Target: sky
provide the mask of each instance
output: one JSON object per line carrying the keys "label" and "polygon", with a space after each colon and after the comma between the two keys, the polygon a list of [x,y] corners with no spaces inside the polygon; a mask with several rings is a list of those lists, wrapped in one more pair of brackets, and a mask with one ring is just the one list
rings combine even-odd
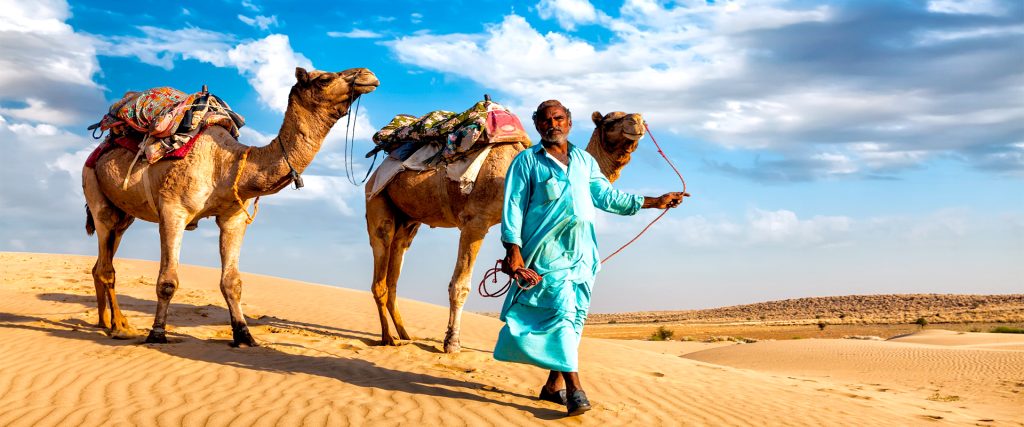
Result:
{"label": "sky", "polygon": [[[693,309],[811,296],[892,293],[1021,293],[1024,287],[1024,6],[1018,1],[649,1],[542,0],[538,2],[473,1],[307,2],[268,1],[138,2],[119,8],[115,2],[46,0],[32,2],[0,0],[0,197],[0,250],[95,255],[96,240],[85,233],[80,167],[97,142],[86,132],[124,92],[168,85],[192,93],[205,84],[248,120],[239,140],[248,145],[265,145],[279,130],[296,66],[332,71],[365,66],[379,76],[381,87],[364,97],[355,120],[356,154],[370,150],[372,134],[397,114],[423,115],[432,110],[463,111],[487,94],[524,119],[545,99],[560,99],[577,118],[569,140],[585,145],[592,131],[591,112],[641,112],[664,151],[680,169],[693,196],[605,266],[596,281],[592,304],[593,312]],[[304,177],[307,187],[262,198],[258,219],[248,229],[239,264],[243,271],[368,291],[373,263],[365,228],[363,190],[347,182],[343,123],[336,125]],[[399,287],[399,296],[444,305],[457,250],[457,230],[422,228],[408,253]],[[615,185],[623,191],[652,196],[682,188],[647,136]],[[210,219],[184,237],[181,262],[218,268],[218,230]],[[657,213],[647,210],[634,217],[599,216],[598,238],[605,255],[638,233]],[[476,295],[477,281],[503,252],[494,226],[479,253],[467,310],[498,312],[501,301]],[[125,236],[118,257],[158,260],[158,236],[155,225],[137,220]],[[369,163],[359,155],[352,173],[365,173]]]}

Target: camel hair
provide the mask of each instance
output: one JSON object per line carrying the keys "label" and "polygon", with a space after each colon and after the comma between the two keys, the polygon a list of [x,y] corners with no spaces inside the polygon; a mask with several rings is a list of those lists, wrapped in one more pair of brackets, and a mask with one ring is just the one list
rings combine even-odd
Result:
{"label": "camel hair", "polygon": [[[251,148],[240,143],[224,128],[212,125],[198,138],[189,154],[181,160],[163,161],[132,170],[124,190],[122,184],[135,154],[127,150],[111,150],[101,157],[94,168],[83,168],[83,187],[87,204],[86,232],[96,233],[99,247],[97,260],[92,271],[98,306],[99,326],[110,331],[111,337],[126,339],[139,335],[122,314],[116,297],[113,258],[123,234],[136,218],[157,223],[160,237],[160,268],[156,283],[157,305],[153,326],[145,343],[166,343],[166,319],[168,306],[179,284],[177,271],[183,231],[193,228],[200,218],[215,216],[220,232],[220,249],[222,268],[220,288],[228,306],[234,346],[256,346],[257,342],[250,334],[240,306],[242,283],[238,270],[238,258],[247,223],[246,208],[253,197],[277,193],[291,182],[289,165],[300,173],[311,163],[332,126],[347,113],[353,101],[359,96],[373,91],[380,84],[375,75],[366,68],[355,68],[335,73],[296,68],[297,83],[291,88],[283,123],[277,137],[266,146]],[[246,202],[244,208],[236,199],[233,186],[237,178],[237,196]],[[250,149],[243,169],[240,159]],[[108,302],[110,310],[109,320],[106,314]]]}
{"label": "camel hair", "polygon": [[[444,341],[444,352],[456,353],[461,350],[460,329],[463,306],[469,294],[474,262],[488,229],[501,221],[505,176],[513,158],[523,149],[522,145],[509,143],[494,146],[489,153],[469,194],[462,194],[458,183],[450,180],[443,169],[427,171],[404,171],[395,176],[379,194],[366,201],[367,228],[374,259],[373,279],[371,289],[379,314],[382,345],[396,345],[395,337],[391,335],[387,312],[395,326],[400,340],[411,340],[397,308],[397,284],[404,256],[422,223],[432,227],[459,228],[460,235],[456,265],[448,288],[450,308],[448,327]],[[614,183],[644,134],[642,115],[615,112],[604,115],[594,111],[592,118],[596,126],[586,149],[597,161],[603,174]]]}

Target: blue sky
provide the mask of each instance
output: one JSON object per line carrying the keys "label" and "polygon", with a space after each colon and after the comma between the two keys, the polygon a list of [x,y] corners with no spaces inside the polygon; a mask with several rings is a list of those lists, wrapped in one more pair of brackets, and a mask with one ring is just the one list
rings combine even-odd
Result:
{"label": "blue sky", "polygon": [[[433,109],[464,110],[487,93],[524,118],[544,99],[560,98],[577,117],[570,140],[584,144],[592,131],[591,111],[643,112],[655,136],[682,171],[694,197],[655,226],[651,232],[604,267],[595,289],[593,311],[700,308],[796,297],[869,293],[1009,293],[1024,290],[1024,9],[1019,2],[979,1],[645,1],[433,2],[278,2],[272,1],[138,2],[121,9],[108,2],[0,1],[0,143],[8,161],[0,171],[0,250],[95,254],[95,240],[84,234],[80,166],[95,144],[85,131],[123,92],[167,85],[191,92],[205,84],[248,119],[240,140],[251,145],[265,145],[278,130],[295,65],[333,71],[356,67],[371,68],[383,84],[364,98],[356,121],[357,153],[367,151],[371,134],[397,113],[421,115]],[[372,261],[365,232],[362,190],[346,182],[342,126],[336,127],[306,174],[307,188],[263,198],[259,217],[249,229],[240,262],[242,270],[358,289],[368,289]],[[444,305],[458,240],[454,230],[422,229],[409,253],[398,292],[402,296]],[[650,196],[679,189],[674,175],[645,138],[617,187]],[[184,263],[218,266],[217,231],[212,221],[202,221],[198,230],[186,235],[181,257]],[[600,245],[606,254],[640,230],[655,212],[628,218],[601,216],[599,228]],[[154,225],[137,221],[126,235],[118,256],[157,260],[158,238]],[[494,228],[480,253],[473,285],[502,252]],[[494,312],[500,305],[473,292],[466,308]]]}

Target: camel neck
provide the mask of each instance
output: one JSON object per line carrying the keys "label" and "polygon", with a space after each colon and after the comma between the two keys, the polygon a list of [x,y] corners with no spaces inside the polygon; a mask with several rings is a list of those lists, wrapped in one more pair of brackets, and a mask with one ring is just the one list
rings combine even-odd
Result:
{"label": "camel neck", "polygon": [[594,131],[594,134],[585,150],[597,161],[603,175],[604,174],[612,184],[619,178],[621,171],[630,160],[631,155],[628,152],[623,155],[617,156],[607,151],[601,142],[599,135],[600,129]]}
{"label": "camel neck", "polygon": [[331,128],[338,119],[327,111],[310,110],[293,101],[289,103],[283,122],[277,137],[266,146],[254,148],[250,155],[250,167],[247,167],[239,185],[240,193],[250,197],[276,193],[290,183],[290,166],[300,174],[309,166]]}

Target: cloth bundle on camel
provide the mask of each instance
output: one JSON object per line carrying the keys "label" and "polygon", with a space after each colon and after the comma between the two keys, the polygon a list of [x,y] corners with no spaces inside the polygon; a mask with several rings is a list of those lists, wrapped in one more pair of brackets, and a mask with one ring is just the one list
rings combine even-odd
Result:
{"label": "cloth bundle on camel", "polygon": [[230,131],[231,136],[238,137],[238,129],[245,125],[244,118],[231,110],[228,104],[218,97],[208,92],[205,85],[201,91],[190,95],[170,87],[162,87],[141,91],[129,91],[118,101],[111,105],[108,113],[97,123],[89,127],[89,130],[111,131],[107,137],[88,158],[86,166],[93,167],[101,154],[118,146],[137,152],[141,149],[150,164],[164,158],[181,158],[186,155],[197,137],[209,126],[220,126]]}
{"label": "cloth bundle on camel", "polygon": [[470,192],[485,157],[493,144],[520,143],[526,148],[532,144],[518,117],[506,108],[488,100],[483,100],[461,113],[439,110],[433,111],[421,117],[399,114],[372,137],[377,146],[365,156],[370,157],[382,151],[389,155],[372,175],[366,187],[366,198],[371,198],[380,192],[393,177],[404,170],[422,170],[446,168],[449,179],[459,182],[461,191],[466,195]]}

